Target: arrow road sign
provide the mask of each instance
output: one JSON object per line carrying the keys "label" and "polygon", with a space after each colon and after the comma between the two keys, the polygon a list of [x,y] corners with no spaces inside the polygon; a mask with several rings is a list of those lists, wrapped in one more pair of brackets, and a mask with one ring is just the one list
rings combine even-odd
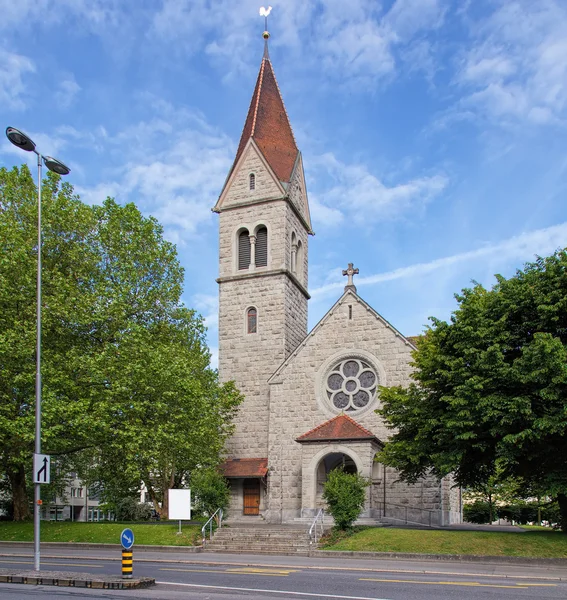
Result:
{"label": "arrow road sign", "polygon": [[50,484],[50,456],[42,454],[33,454],[33,483],[42,484]]}
{"label": "arrow road sign", "polygon": [[131,549],[134,543],[134,534],[131,529],[127,528],[122,531],[121,536],[121,544],[124,549],[127,550]]}

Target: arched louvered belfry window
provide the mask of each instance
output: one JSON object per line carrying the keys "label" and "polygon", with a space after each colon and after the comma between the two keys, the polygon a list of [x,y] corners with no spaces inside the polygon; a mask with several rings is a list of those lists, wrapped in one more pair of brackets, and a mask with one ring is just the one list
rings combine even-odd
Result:
{"label": "arched louvered belfry window", "polygon": [[255,256],[255,263],[256,267],[263,267],[267,266],[268,242],[268,234],[266,226],[262,226],[257,229],[256,233]]}
{"label": "arched louvered belfry window", "polygon": [[251,307],[247,309],[246,316],[246,330],[248,334],[257,333],[257,308]]}
{"label": "arched louvered belfry window", "polygon": [[251,248],[249,234],[248,230],[244,229],[240,233],[238,237],[238,269],[241,270],[248,269],[250,265],[251,259]]}
{"label": "arched louvered belfry window", "polygon": [[251,190],[255,190],[255,174],[253,173],[252,172],[249,176],[249,189]]}

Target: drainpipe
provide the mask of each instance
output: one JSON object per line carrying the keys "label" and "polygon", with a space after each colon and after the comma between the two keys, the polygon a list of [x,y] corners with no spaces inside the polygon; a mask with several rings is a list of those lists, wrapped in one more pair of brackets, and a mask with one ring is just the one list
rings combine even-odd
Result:
{"label": "drainpipe", "polygon": [[383,514],[383,518],[386,517],[386,465],[383,464]]}

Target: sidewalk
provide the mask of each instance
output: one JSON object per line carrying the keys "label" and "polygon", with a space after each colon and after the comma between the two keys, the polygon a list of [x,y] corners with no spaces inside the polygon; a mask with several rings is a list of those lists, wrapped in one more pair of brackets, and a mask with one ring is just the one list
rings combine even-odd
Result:
{"label": "sidewalk", "polygon": [[[483,557],[404,555],[397,555],[382,553],[370,553],[315,551],[311,556],[232,554],[197,552],[188,548],[146,546],[133,548],[136,562],[150,562],[188,564],[294,568],[321,570],[325,569],[424,574],[436,574],[523,579],[541,579],[567,582],[567,559],[536,559],[505,557]],[[42,558],[59,558],[100,560],[117,559],[120,555],[120,546],[68,544],[56,544],[42,543]],[[0,556],[31,556],[33,552],[32,544],[0,542]]]}

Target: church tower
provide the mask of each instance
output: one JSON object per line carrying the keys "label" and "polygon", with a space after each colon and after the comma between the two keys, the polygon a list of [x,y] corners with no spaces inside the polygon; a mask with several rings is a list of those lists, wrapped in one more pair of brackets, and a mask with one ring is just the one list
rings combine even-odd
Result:
{"label": "church tower", "polygon": [[213,210],[219,214],[220,271],[218,280],[219,288],[219,373],[222,381],[234,380],[245,398],[236,421],[236,430],[227,447],[228,459],[261,459],[267,461],[268,449],[269,395],[268,379],[307,335],[308,236],[312,233],[301,154],[298,150],[268,52],[267,39],[270,35],[265,31],[265,49],[256,83],[235,158],[219,198]]}

